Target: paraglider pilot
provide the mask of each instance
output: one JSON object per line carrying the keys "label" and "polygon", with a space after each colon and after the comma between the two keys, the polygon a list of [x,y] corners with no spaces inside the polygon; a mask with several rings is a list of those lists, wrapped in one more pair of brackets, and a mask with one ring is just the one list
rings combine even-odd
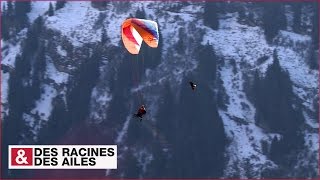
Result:
{"label": "paraglider pilot", "polygon": [[195,85],[194,83],[190,81],[189,83],[193,91],[194,91],[196,87],[196,83]]}
{"label": "paraglider pilot", "polygon": [[147,114],[146,113],[146,109],[144,105],[143,105],[137,110],[139,111],[135,114],[134,115],[135,117],[139,117],[140,119],[141,122],[142,120],[143,115]]}

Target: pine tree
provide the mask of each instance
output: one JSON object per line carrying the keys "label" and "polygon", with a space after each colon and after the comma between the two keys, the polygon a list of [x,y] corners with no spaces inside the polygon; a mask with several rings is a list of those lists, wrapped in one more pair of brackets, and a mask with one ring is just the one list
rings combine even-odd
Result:
{"label": "pine tree", "polygon": [[136,18],[145,19],[146,18],[146,14],[144,8],[140,9],[140,7],[136,12],[136,17],[135,15]]}
{"label": "pine tree", "polygon": [[49,5],[48,16],[53,16],[54,15],[54,11],[51,1]]}
{"label": "pine tree", "polygon": [[15,15],[18,16],[25,15],[31,11],[31,2],[22,2],[16,1],[15,4]]}
{"label": "pine tree", "polygon": [[313,8],[312,25],[312,36],[313,46],[314,50],[318,50],[319,48],[319,2],[313,2]]}
{"label": "pine tree", "polygon": [[248,19],[250,23],[251,24],[248,24],[253,26],[257,23],[255,23],[254,14],[253,12],[249,12],[248,17]]}
{"label": "pine tree", "polygon": [[[132,67],[133,59],[129,57],[131,56],[126,54],[123,60],[117,70],[117,71],[111,81],[111,86],[110,88],[113,93],[113,97],[107,110],[108,117],[113,121],[106,121],[102,123],[107,126],[111,126],[116,125],[119,123],[123,123],[127,116],[128,115],[122,112],[126,112],[130,111],[130,110],[126,102],[128,102],[129,96],[128,98],[129,91],[135,81],[133,83],[133,79],[135,79],[135,77],[131,77],[133,69]],[[111,54],[110,58],[113,58],[118,56],[112,56],[112,54],[118,54],[118,51],[113,51]]]}
{"label": "pine tree", "polygon": [[238,20],[239,22],[243,22],[246,18],[246,10],[242,5],[240,8],[239,6],[238,16]]}
{"label": "pine tree", "polygon": [[283,153],[283,152],[281,153],[281,151],[283,151],[281,147],[281,143],[280,145],[279,140],[276,135],[272,140],[270,147],[271,147],[270,149],[270,153],[269,155],[271,160],[276,161],[274,162],[278,163],[280,162],[278,162],[280,158],[281,160],[281,156]]}
{"label": "pine tree", "polygon": [[164,94],[162,99],[163,100],[159,102],[159,110],[157,114],[157,118],[156,125],[161,133],[169,140],[174,136],[174,128],[178,128],[175,125],[174,121],[175,117],[175,109],[174,96],[172,91],[171,90],[169,82],[167,82],[164,87],[164,91],[163,89]]}
{"label": "pine tree", "polygon": [[31,10],[31,1],[23,1],[25,2],[16,1],[15,4],[15,13],[14,11],[15,21],[16,31],[19,31],[24,28],[28,26],[29,24],[27,13],[29,13]]}
{"label": "pine tree", "polygon": [[105,1],[91,1],[92,6],[98,9],[102,9],[101,10],[106,8],[107,7],[107,3],[109,2]]}
{"label": "pine tree", "polygon": [[270,157],[271,159],[287,169],[293,168],[291,165],[295,163],[297,154],[304,143],[304,139],[300,132],[300,128],[304,120],[300,110],[292,107],[294,103],[293,99],[295,98],[292,87],[292,83],[287,72],[282,71],[276,51],[275,50],[273,56],[274,62],[267,70],[265,78],[262,79],[258,78],[255,79],[255,83],[259,83],[255,87],[256,94],[254,99],[254,103],[256,107],[256,112],[257,114],[256,121],[258,125],[271,132],[275,132],[281,134],[282,136],[281,140],[275,139],[273,141],[270,148]]}
{"label": "pine tree", "polygon": [[288,75],[281,68],[276,51],[275,50],[273,57],[274,61],[272,65],[268,69],[266,73],[266,77],[259,83],[260,79],[256,80],[256,92],[259,93],[256,97],[256,103],[254,103],[258,105],[262,103],[259,102],[263,102],[263,106],[258,106],[259,112],[261,112],[261,115],[263,118],[273,131],[280,133],[282,133],[288,129],[286,121],[290,120],[289,113],[292,109],[291,106],[292,102],[291,98],[293,97],[291,82]]}
{"label": "pine tree", "polygon": [[91,93],[98,79],[100,74],[99,67],[99,63],[101,59],[101,48],[98,48],[93,51],[92,55],[89,59],[85,59],[81,65],[78,72],[79,73],[75,78],[75,84],[67,94],[67,107],[69,111],[68,115],[72,123],[82,121],[86,119],[89,113],[89,109]]}
{"label": "pine tree", "polygon": [[105,44],[109,42],[109,39],[105,28],[103,25],[102,31],[101,40],[101,44]]}
{"label": "pine tree", "polygon": [[216,78],[216,66],[217,58],[215,54],[211,45],[208,44],[204,46],[201,45],[199,48],[198,55],[199,64],[197,72],[198,72],[200,79],[204,80],[208,82],[214,82]]}
{"label": "pine tree", "polygon": [[56,2],[56,6],[55,10],[58,10],[63,8],[64,6],[65,8],[66,1],[62,0],[60,0]]}
{"label": "pine tree", "polygon": [[8,118],[10,119],[10,123],[7,124],[13,126],[7,128],[11,130],[5,135],[10,138],[13,142],[17,143],[22,138],[20,137],[25,125],[23,120],[22,118],[22,114],[25,108],[24,95],[24,90],[23,83],[24,73],[23,72],[25,61],[19,56],[16,57],[15,66],[15,72],[11,74],[9,81],[9,91],[8,95],[9,109],[9,113]]}
{"label": "pine tree", "polygon": [[10,18],[12,15],[13,17],[14,11],[13,5],[11,1],[7,1],[7,14]]}
{"label": "pine tree", "polygon": [[184,54],[187,47],[186,42],[186,40],[185,31],[183,27],[182,26],[179,30],[179,35],[178,33],[179,38],[176,46],[176,52],[180,54]]}
{"label": "pine tree", "polygon": [[301,16],[302,4],[297,2],[292,5],[294,15],[293,18],[293,31],[297,33],[299,33],[301,28]]}
{"label": "pine tree", "polygon": [[263,118],[261,115],[262,112],[260,110],[264,108],[264,104],[262,100],[263,99],[263,95],[264,91],[262,81],[259,75],[259,71],[255,71],[254,76],[252,88],[250,92],[247,94],[252,94],[252,100],[256,108],[255,120],[256,124],[260,125],[261,126],[265,127],[265,129],[267,129],[267,125],[265,125]]}
{"label": "pine tree", "polygon": [[152,160],[148,166],[148,169],[145,176],[147,178],[164,178],[168,177],[167,170],[168,172],[167,166],[166,168],[167,160],[167,155],[162,149],[164,148],[160,145],[159,141],[158,143],[154,143],[152,146],[153,159]]}
{"label": "pine tree", "polygon": [[318,2],[313,2],[315,3],[312,3],[313,10],[312,23],[312,29],[311,33],[312,41],[312,45],[309,52],[310,55],[307,62],[310,68],[313,69],[317,69],[318,67],[319,62],[318,61],[318,51],[316,50],[319,50],[319,16],[318,18],[319,13],[318,6]]}
{"label": "pine tree", "polygon": [[274,51],[273,58],[274,62],[268,69],[266,73],[266,77],[263,79],[263,83],[259,83],[264,86],[261,89],[263,96],[264,108],[260,110],[262,110],[264,119],[266,119],[271,129],[277,132],[283,132],[288,130],[287,123],[291,120],[289,111],[293,111],[291,107],[293,95],[292,85],[289,77],[287,73],[282,70],[279,61],[276,50]]}
{"label": "pine tree", "polygon": [[264,32],[266,39],[268,43],[271,43],[274,37],[278,34],[279,30],[283,30],[286,29],[287,24],[286,21],[286,17],[285,17],[283,4],[279,3],[273,3],[269,2],[267,3],[263,3],[264,7],[263,12],[263,27],[265,31]]}
{"label": "pine tree", "polygon": [[3,9],[1,16],[2,16],[1,27],[2,36],[3,40],[8,40],[9,38],[9,32],[10,30],[8,24],[8,12],[5,8],[5,7],[4,5]]}
{"label": "pine tree", "polygon": [[60,94],[53,102],[54,107],[52,111],[48,121],[41,129],[38,136],[38,143],[41,144],[52,144],[57,143],[58,140],[62,138],[67,131],[71,124],[71,123],[68,119],[68,118],[64,101],[62,96]]}
{"label": "pine tree", "polygon": [[133,154],[135,153],[131,152],[128,152],[126,155],[126,162],[127,162],[125,167],[124,172],[126,178],[139,178],[139,176],[141,172],[142,168],[139,163],[137,159]]}
{"label": "pine tree", "polygon": [[206,0],[204,7],[204,25],[205,25],[212,28],[214,30],[218,30],[219,26],[219,22],[217,10],[218,10],[216,2],[207,2]]}
{"label": "pine tree", "polygon": [[37,50],[39,46],[39,39],[41,32],[42,34],[43,24],[43,20],[41,16],[39,16],[34,22],[30,28],[28,29],[27,33],[27,37],[25,41],[25,45],[23,48],[25,53],[27,57],[31,57],[33,53],[35,53]]}
{"label": "pine tree", "polygon": [[308,59],[307,63],[310,69],[314,69],[314,70],[318,69],[319,65],[318,58],[318,54],[317,50],[314,49],[314,46],[311,46],[309,53],[310,55]]}
{"label": "pine tree", "polygon": [[[175,120],[178,128],[175,132],[173,147],[173,158],[171,162],[170,169],[172,169],[172,176],[182,178],[187,177],[191,178],[217,177],[221,177],[224,166],[224,157],[223,153],[225,148],[225,139],[223,123],[218,113],[212,92],[207,84],[202,83],[201,89],[198,89],[198,94],[189,89],[184,87],[188,84],[189,79],[194,79],[191,77],[187,77],[182,82],[182,89],[177,111],[178,116]],[[190,144],[197,144],[197,146],[190,146]],[[184,163],[187,158],[189,163]],[[206,137],[213,137],[209,139]]]}
{"label": "pine tree", "polygon": [[[32,82],[34,81],[29,81],[28,83],[24,83],[23,89],[21,92],[24,99],[20,102],[24,106],[24,110],[27,111],[31,110],[36,100],[39,98],[40,94],[40,87],[39,81],[35,80],[37,79],[35,74],[30,73],[33,68],[32,65],[33,66],[39,54],[38,48],[39,46],[39,38],[41,31],[42,25],[42,20],[41,18],[37,18],[32,26],[28,30],[26,39],[22,47],[22,51],[20,59],[21,59],[18,64],[20,69],[16,69],[14,70],[19,71],[19,77],[22,79],[31,79],[36,81]],[[32,71],[35,72],[37,71]]]}
{"label": "pine tree", "polygon": [[[31,87],[35,86],[39,87],[40,81],[37,81],[36,74],[40,75],[40,68],[38,68],[38,64],[36,59],[40,57],[42,53],[37,49],[38,47],[39,38],[41,31],[42,24],[40,19],[37,19],[31,28],[28,29],[26,40],[24,42],[22,47],[21,56],[16,56],[15,67],[15,71],[11,73],[9,81],[8,103],[9,105],[8,121],[2,125],[5,127],[3,132],[6,136],[3,141],[4,144],[18,144],[28,139],[31,134],[29,128],[26,123],[23,114],[26,112],[30,112],[31,109],[34,108],[33,104],[40,94],[39,90],[37,92]],[[18,173],[10,176],[17,177],[25,173]],[[18,3],[18,9],[23,7],[21,3]],[[32,67],[35,70],[33,74],[31,72]],[[29,79],[33,81],[25,81]],[[32,47],[35,45],[37,47]]]}
{"label": "pine tree", "polygon": [[45,49],[45,44],[42,42],[40,46],[40,50],[39,50],[34,62],[33,67],[32,81],[32,85],[30,90],[32,93],[33,99],[39,99],[41,95],[41,82],[43,82],[45,75],[46,66]]}
{"label": "pine tree", "polygon": [[7,1],[7,9],[4,3],[4,6],[3,4],[2,16],[1,27],[2,33],[2,37],[4,40],[8,40],[13,32],[15,24],[14,23],[15,20],[14,15],[14,9],[11,1]]}
{"label": "pine tree", "polygon": [[[24,139],[30,132],[25,120],[24,121],[23,114],[26,109],[26,104],[25,97],[26,95],[24,85],[24,68],[25,63],[23,59],[18,55],[15,62],[15,71],[10,74],[10,78],[8,83],[9,87],[8,97],[9,111],[7,119],[3,122],[2,127],[2,132],[4,135],[2,141],[2,145],[8,147],[8,145],[17,144],[21,143]],[[18,172],[13,172],[12,174],[8,174],[7,166],[3,167],[9,161],[4,161],[3,162],[2,170],[2,177],[6,176],[11,178],[16,177],[22,178],[26,174],[20,171]],[[4,148],[2,152],[2,156],[4,160],[8,157],[8,153],[7,148]]]}

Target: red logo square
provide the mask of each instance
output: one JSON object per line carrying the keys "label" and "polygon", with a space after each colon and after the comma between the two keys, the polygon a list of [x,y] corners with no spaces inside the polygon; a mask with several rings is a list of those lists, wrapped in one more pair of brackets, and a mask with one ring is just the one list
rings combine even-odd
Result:
{"label": "red logo square", "polygon": [[11,148],[11,165],[14,166],[32,166],[33,164],[33,148]]}

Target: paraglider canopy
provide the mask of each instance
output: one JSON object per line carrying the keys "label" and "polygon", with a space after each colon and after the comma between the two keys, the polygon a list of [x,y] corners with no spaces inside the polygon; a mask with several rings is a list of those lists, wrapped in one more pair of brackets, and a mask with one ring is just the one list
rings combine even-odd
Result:
{"label": "paraglider canopy", "polygon": [[157,48],[158,47],[159,39],[158,24],[154,21],[134,18],[130,18],[130,19],[125,20],[122,25],[122,40],[126,49],[132,54],[139,54],[140,48],[141,48],[142,40],[149,46],[153,48]]}

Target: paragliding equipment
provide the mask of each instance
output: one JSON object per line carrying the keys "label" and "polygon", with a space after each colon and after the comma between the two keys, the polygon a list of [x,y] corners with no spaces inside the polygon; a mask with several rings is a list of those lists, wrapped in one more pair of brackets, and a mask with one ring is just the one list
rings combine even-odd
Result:
{"label": "paragliding equipment", "polygon": [[[133,76],[135,84],[133,85],[138,86],[139,78],[139,65],[138,60],[143,40],[149,47],[153,48],[157,48],[159,43],[159,39],[158,24],[154,21],[143,19],[134,18],[130,18],[125,20],[122,24],[121,31],[122,35],[122,39],[124,46],[130,54],[135,55],[136,55],[136,67],[132,68],[137,68],[133,70]],[[138,89],[137,93],[139,97],[140,101],[140,104],[143,104],[143,100],[141,92]],[[142,64],[144,67],[144,57],[142,52]]]}
{"label": "paragliding equipment", "polygon": [[[154,21],[143,19],[133,18],[129,18],[124,21],[122,25],[122,39],[124,46],[130,54],[136,56],[136,59],[132,58],[132,62],[135,60],[133,68],[133,75],[135,86],[138,86],[139,78],[139,55],[143,56],[141,62],[144,66],[144,53],[140,52],[143,40],[150,48],[157,48],[159,44],[159,37],[158,24]],[[152,132],[153,136],[160,141],[161,144],[164,145],[164,149],[169,149],[169,144],[165,137],[156,127],[154,123],[150,121],[145,121],[147,122],[142,125]],[[135,117],[141,117],[146,114],[146,108],[139,110],[137,114],[134,114]],[[140,99],[140,104],[144,104],[142,101],[142,95],[139,89],[137,93]],[[141,121],[142,117],[140,120]]]}
{"label": "paragliding equipment", "polygon": [[193,91],[195,91],[196,87],[196,83],[195,85],[191,80],[189,83]]}
{"label": "paragliding equipment", "polygon": [[156,22],[154,21],[142,19],[132,18],[125,20],[122,25],[122,38],[125,48],[132,54],[139,54],[139,52],[141,48],[142,41],[143,41],[149,46],[153,48],[157,48],[159,43],[159,37],[158,26]]}
{"label": "paragliding equipment", "polygon": [[146,109],[144,105],[142,105],[138,110],[136,114],[134,114],[134,116],[139,118],[141,123],[143,116],[144,115],[146,114]]}

